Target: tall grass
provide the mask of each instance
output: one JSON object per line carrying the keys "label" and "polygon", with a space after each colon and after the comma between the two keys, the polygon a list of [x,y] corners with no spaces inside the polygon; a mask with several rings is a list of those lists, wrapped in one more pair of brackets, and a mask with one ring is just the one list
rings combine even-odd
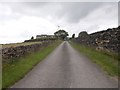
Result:
{"label": "tall grass", "polygon": [[[71,45],[76,49],[85,55],[89,58],[95,63],[99,65],[102,69],[110,75],[113,76],[117,76],[117,78],[120,74],[120,67],[118,65],[118,59],[115,55],[114,57],[110,55],[112,54],[110,53],[111,54],[106,54],[106,53],[102,51],[103,52],[97,51],[95,49],[81,45],[80,44],[71,42]],[[114,58],[115,57],[117,58]]]}

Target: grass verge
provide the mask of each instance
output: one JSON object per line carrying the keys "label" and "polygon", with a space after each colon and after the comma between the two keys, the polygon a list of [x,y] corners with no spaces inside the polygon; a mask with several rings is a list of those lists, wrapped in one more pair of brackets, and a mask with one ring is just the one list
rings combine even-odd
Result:
{"label": "grass verge", "polygon": [[70,42],[71,45],[76,49],[85,55],[89,58],[95,63],[99,65],[106,73],[107,71],[107,75],[108,74],[115,77],[117,76],[117,78],[120,74],[120,67],[118,65],[118,59],[115,58],[110,56],[111,55],[104,54],[103,52],[97,51],[96,50],[89,47],[84,46],[73,42]]}
{"label": "grass verge", "polygon": [[22,58],[21,58],[15,62],[7,64],[7,66],[6,64],[4,68],[3,66],[2,81],[2,88],[7,88],[12,85],[19,80],[24,77],[25,74],[27,73],[37,64],[47,56],[62,42],[60,41],[57,42],[53,44],[50,44],[50,45],[46,47],[41,49],[40,51],[33,53]]}

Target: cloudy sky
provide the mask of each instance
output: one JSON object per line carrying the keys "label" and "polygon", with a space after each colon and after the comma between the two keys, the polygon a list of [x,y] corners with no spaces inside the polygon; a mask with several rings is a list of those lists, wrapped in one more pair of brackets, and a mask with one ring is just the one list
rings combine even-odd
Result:
{"label": "cloudy sky", "polygon": [[88,33],[92,33],[98,31],[105,30],[108,28],[113,28],[118,26],[118,3],[116,2],[19,2],[19,0],[16,1],[18,2],[0,2],[0,43],[10,43],[21,42],[27,39],[30,39],[32,35],[33,36],[35,37],[36,35],[45,34],[54,34],[54,32],[59,28],[56,26],[60,26],[60,29],[63,29],[69,32],[69,36],[71,36],[74,32],[78,37],[78,33],[82,31],[87,31]]}

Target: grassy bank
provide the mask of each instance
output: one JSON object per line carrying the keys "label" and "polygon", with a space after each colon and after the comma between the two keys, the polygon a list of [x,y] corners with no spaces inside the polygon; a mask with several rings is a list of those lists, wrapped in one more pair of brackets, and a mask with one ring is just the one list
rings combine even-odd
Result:
{"label": "grassy bank", "polygon": [[113,57],[112,57],[108,54],[102,53],[104,52],[96,51],[96,50],[89,47],[84,46],[76,43],[71,42],[71,45],[76,49],[85,55],[89,58],[95,63],[99,65],[106,73],[112,76],[116,76],[115,77],[117,76],[117,78],[119,74],[120,76],[120,72],[118,72],[118,69],[120,71],[120,68],[118,68],[118,59]]}
{"label": "grassy bank", "polygon": [[21,79],[23,76],[24,78],[24,75],[28,72],[37,64],[52,52],[61,42],[62,41],[59,41],[46,47],[41,49],[40,51],[33,53],[22,58],[21,58],[15,62],[4,65],[6,67],[3,67],[2,86],[4,88],[6,88],[12,85],[17,81]]}

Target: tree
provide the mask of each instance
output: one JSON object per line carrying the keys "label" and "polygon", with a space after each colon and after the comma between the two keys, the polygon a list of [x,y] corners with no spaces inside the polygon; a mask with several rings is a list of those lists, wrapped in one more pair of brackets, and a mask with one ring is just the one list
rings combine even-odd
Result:
{"label": "tree", "polygon": [[64,30],[59,30],[55,32],[54,35],[58,38],[64,39],[67,38],[68,34],[69,36],[68,32],[67,32]]}
{"label": "tree", "polygon": [[73,33],[72,38],[75,38],[75,34],[74,35]]}
{"label": "tree", "polygon": [[31,40],[35,38],[33,37],[32,35]]}
{"label": "tree", "polygon": [[83,31],[79,33],[78,37],[84,37],[88,36],[88,33],[85,31]]}

